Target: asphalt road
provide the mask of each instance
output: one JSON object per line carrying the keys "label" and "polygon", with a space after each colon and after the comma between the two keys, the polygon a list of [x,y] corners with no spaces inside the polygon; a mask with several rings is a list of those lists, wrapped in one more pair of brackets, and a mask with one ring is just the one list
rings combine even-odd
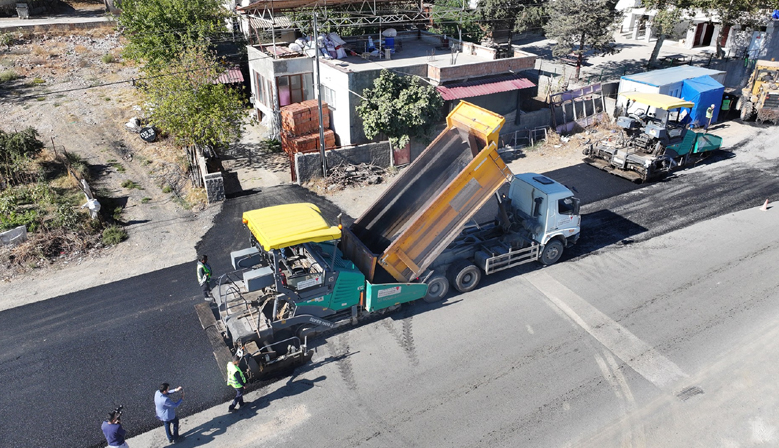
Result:
{"label": "asphalt road", "polygon": [[[125,406],[123,419],[130,434],[138,434],[160,425],[154,416],[153,393],[162,381],[184,386],[186,397],[178,416],[186,416],[225,401],[233,394],[223,383],[209,343],[194,311],[194,305],[202,301],[202,294],[196,280],[194,262],[181,265],[5,311],[0,314],[0,370],[4,391],[0,398],[0,447],[82,447],[106,444],[98,425],[119,403]],[[198,246],[198,250],[207,254],[216,274],[229,269],[228,252],[245,247],[249,239],[240,220],[243,211],[265,206],[304,201],[316,203],[328,219],[334,220],[340,211],[330,203],[298,186],[280,186],[228,201],[209,232]]]}
{"label": "asphalt road", "polygon": [[[195,278],[193,262],[0,313],[0,372],[6,391],[0,399],[0,446],[83,447],[103,444],[99,423],[115,405],[125,404],[125,425],[131,434],[138,434],[157,426],[152,403],[153,392],[161,381],[184,386],[188,396],[179,414],[185,416],[225,401],[231,394],[221,380],[209,344],[192,308],[201,298]],[[676,178],[640,187],[583,165],[549,175],[575,187],[584,203],[583,236],[578,246],[566,253],[564,261],[655,237],[700,221],[759,205],[765,197],[778,196],[777,161],[769,160],[754,165],[730,164],[718,169],[697,169]],[[398,352],[424,369],[387,385],[399,388],[418,377],[437,377],[442,370],[457,374],[464,353],[427,364],[421,361],[438,358],[435,348],[463,338],[462,328],[546,327],[559,325],[556,314],[523,308],[511,313],[501,313],[501,302],[491,303],[493,297],[509,296],[515,273],[504,273],[488,279],[478,293],[485,305],[463,315],[446,315],[460,299],[454,298],[436,307],[415,304],[404,318],[393,317],[386,331],[397,341],[398,347],[378,347],[375,354],[381,359],[384,351]],[[331,221],[340,212],[332,204],[297,186],[284,186],[229,200],[198,247],[198,253],[207,253],[216,273],[228,270],[228,252],[247,246],[247,237],[240,222],[241,211],[288,202],[313,201]],[[519,404],[506,403],[500,391],[510,383],[490,391],[496,403],[474,400],[473,416],[447,404],[462,403],[448,398],[466,396],[480,387],[479,381],[456,382],[448,373],[436,394],[420,396],[434,405],[445,405],[437,417],[457,425],[498,424],[506,417],[489,411],[497,406],[523,406],[525,425],[560,417],[551,409],[526,410],[540,400],[529,393],[516,397]],[[484,359],[485,365],[510,370],[533,368],[526,376],[499,376],[518,379],[539,378],[546,364],[550,370],[577,368],[553,363],[545,355],[574,352],[583,348],[562,345],[559,333],[552,340],[514,343],[492,331],[468,346],[468,350],[491,355]],[[352,359],[351,343],[370,337],[374,324],[330,338],[320,349],[332,359]],[[343,403],[343,416],[332,416],[334,424],[351,415],[358,422],[386,418],[365,405],[371,396],[365,393]],[[356,375],[372,375],[380,379],[393,373],[372,367],[368,372],[357,374],[349,364],[331,362],[345,381],[340,386],[345,392],[360,387]],[[426,323],[424,344],[410,344],[411,317],[420,314],[437,316]],[[373,441],[368,434],[366,445],[413,444],[401,431],[390,431]],[[584,382],[601,382],[588,367],[564,382],[574,396]],[[499,432],[463,444],[507,445],[517,439]],[[585,388],[595,405],[605,400],[597,390]],[[340,440],[348,446],[363,443],[356,433],[354,438]],[[398,404],[405,394],[388,397],[388,404]],[[464,384],[462,389],[451,391],[443,383]],[[20,431],[20,422],[32,422],[29,431]],[[581,423],[559,420],[573,429],[581,427]],[[477,415],[488,415],[498,423],[483,422]],[[526,314],[533,318],[532,324],[515,318]],[[568,332],[574,340],[581,338],[572,327]],[[441,440],[448,440],[446,431],[439,426]],[[322,377],[307,381],[305,391]],[[397,418],[414,419],[414,412]],[[516,363],[504,364],[506,358],[516,359]],[[640,396],[645,385],[633,391]],[[489,368],[481,374],[487,382]],[[446,322],[451,320],[461,325],[453,327]]]}

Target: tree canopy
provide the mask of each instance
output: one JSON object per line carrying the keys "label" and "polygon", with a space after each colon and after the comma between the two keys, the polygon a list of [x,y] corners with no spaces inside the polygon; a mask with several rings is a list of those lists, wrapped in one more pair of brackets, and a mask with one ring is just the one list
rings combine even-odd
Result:
{"label": "tree canopy", "polygon": [[547,37],[557,42],[552,52],[556,56],[563,56],[573,53],[577,55],[576,80],[579,76],[584,52],[591,50],[599,54],[611,54],[617,51],[615,44],[614,35],[621,14],[616,8],[616,0],[556,0],[548,6],[548,21],[544,28]]}
{"label": "tree canopy", "polygon": [[513,32],[524,32],[536,29],[540,29],[544,22],[545,17],[544,8],[548,1],[546,0],[479,0],[478,5],[478,10],[481,17],[481,23],[488,33],[493,33],[496,31],[509,31],[508,41],[511,42],[511,36]]}
{"label": "tree canopy", "polygon": [[225,20],[228,16],[228,11],[220,5],[219,0],[123,0],[121,7],[122,11],[117,20],[129,42],[125,49],[125,56],[136,61],[143,60],[150,64],[154,64],[174,60],[189,43],[202,41],[207,37],[225,32]]}
{"label": "tree canopy", "polygon": [[434,87],[423,83],[410,76],[400,75],[383,69],[380,76],[374,80],[374,87],[363,91],[363,98],[357,107],[357,111],[363,122],[363,126],[366,137],[373,138],[382,133],[388,137],[392,145],[396,147],[403,147],[409,142],[411,137],[426,137],[441,118],[443,99]]}
{"label": "tree canopy", "polygon": [[146,95],[147,113],[155,126],[172,134],[179,145],[199,144],[218,147],[237,140],[242,135],[244,114],[240,92],[223,84],[215,82],[224,69],[210,50],[203,43],[187,47],[176,60],[161,68],[147,67],[143,88]]}

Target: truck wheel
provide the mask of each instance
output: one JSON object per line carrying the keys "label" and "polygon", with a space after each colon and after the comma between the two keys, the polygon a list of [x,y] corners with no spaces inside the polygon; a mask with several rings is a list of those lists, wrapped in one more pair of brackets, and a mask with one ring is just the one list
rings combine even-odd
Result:
{"label": "truck wheel", "polygon": [[426,296],[424,297],[424,301],[429,303],[433,303],[442,300],[447,294],[449,290],[449,283],[445,276],[441,275],[436,275],[427,282],[428,288]]}
{"label": "truck wheel", "polygon": [[480,282],[481,274],[480,269],[468,260],[459,260],[450,266],[448,270],[448,278],[451,285],[453,285],[456,290],[462,293],[469,292],[476,288]]}
{"label": "truck wheel", "polygon": [[749,101],[744,101],[741,108],[740,117],[742,121],[748,121],[752,119],[754,114],[754,109],[753,104]]}
{"label": "truck wheel", "polygon": [[563,251],[563,244],[559,240],[555,239],[550,241],[546,244],[539,260],[543,265],[551,265],[557,262],[561,258]]}

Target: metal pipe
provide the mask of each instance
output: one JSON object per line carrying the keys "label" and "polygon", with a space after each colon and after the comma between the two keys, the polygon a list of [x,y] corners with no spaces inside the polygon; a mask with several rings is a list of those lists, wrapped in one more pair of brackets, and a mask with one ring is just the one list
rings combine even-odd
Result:
{"label": "metal pipe", "polygon": [[320,73],[319,52],[317,25],[317,14],[315,11],[313,19],[313,27],[315,46],[316,67],[317,77],[317,87],[318,107],[319,125],[320,147],[320,154],[322,162],[322,172],[323,178],[327,178],[327,164],[325,150],[325,143],[323,123],[322,98]]}

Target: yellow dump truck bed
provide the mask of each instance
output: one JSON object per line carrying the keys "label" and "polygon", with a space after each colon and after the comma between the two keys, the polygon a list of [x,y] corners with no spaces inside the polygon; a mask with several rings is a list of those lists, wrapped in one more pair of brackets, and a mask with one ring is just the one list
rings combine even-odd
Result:
{"label": "yellow dump truck bed", "polygon": [[514,176],[497,153],[497,135],[505,120],[501,116],[466,102],[461,102],[447,117],[447,127],[426,149],[393,183],[377,201],[343,234],[342,249],[371,281],[378,272],[376,264],[398,282],[409,282],[419,276],[458,235],[463,227],[502,184]]}

